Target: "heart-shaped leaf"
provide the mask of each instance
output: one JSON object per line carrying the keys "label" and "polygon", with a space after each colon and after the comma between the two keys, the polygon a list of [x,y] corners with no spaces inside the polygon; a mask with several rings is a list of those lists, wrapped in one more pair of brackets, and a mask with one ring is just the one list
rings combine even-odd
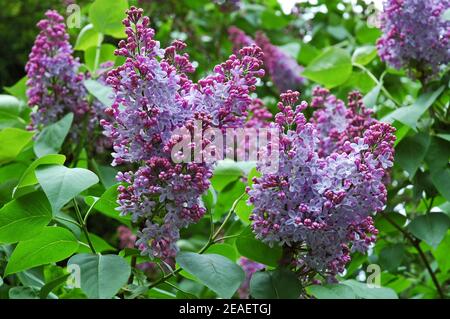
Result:
{"label": "heart-shaped leaf", "polygon": [[241,284],[245,277],[243,270],[239,266],[223,256],[215,254],[204,254],[206,255],[188,252],[180,252],[176,258],[177,263],[186,271],[197,278],[202,283],[223,298],[231,298]]}
{"label": "heart-shaped leaf", "polygon": [[131,272],[131,267],[122,257],[115,255],[104,255],[82,254],[77,254],[68,260],[68,265],[79,267],[80,281],[81,288],[88,298],[103,299],[108,299],[113,297],[118,292],[120,288],[126,284]]}
{"label": "heart-shaped leaf", "polygon": [[98,177],[92,172],[86,169],[78,168],[73,168],[71,169],[64,166],[56,165],[44,165],[46,166],[41,166],[36,169],[36,176],[52,206],[54,215],[58,211],[69,201],[81,192],[94,185],[99,181]]}
{"label": "heart-shaped leaf", "polygon": [[431,246],[436,248],[445,236],[450,226],[450,218],[446,214],[442,213],[430,213],[425,215],[419,216],[412,220],[408,227],[409,231],[415,236],[420,239],[424,241]]}
{"label": "heart-shaped leaf", "polygon": [[299,297],[301,293],[301,284],[296,275],[289,270],[282,268],[271,271],[260,271],[253,274],[250,283],[250,293],[254,298],[261,299],[295,299]]}

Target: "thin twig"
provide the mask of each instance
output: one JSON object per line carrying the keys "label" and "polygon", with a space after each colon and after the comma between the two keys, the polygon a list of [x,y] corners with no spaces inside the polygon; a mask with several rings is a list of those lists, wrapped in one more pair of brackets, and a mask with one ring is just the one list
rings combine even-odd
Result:
{"label": "thin twig", "polygon": [[[210,238],[206,244],[196,253],[201,254],[202,254],[212,245],[216,242],[217,238],[220,234],[225,225],[229,220],[234,212],[239,201],[243,198],[246,193],[243,193],[235,200],[233,204],[223,222],[221,225],[214,234],[213,236],[210,236]],[[164,282],[180,272],[182,269],[181,267],[176,269],[172,272],[162,277],[158,280],[149,286],[149,290],[156,286]]]}
{"label": "thin twig", "polygon": [[411,242],[411,243],[418,252],[420,257],[428,271],[432,279],[433,283],[436,288],[439,295],[441,299],[445,299],[445,296],[439,283],[434,272],[431,267],[423,251],[420,246],[420,240],[419,240],[415,238],[407,231],[400,226],[385,213],[382,213],[382,216],[398,230],[404,235],[407,240]]}
{"label": "thin twig", "polygon": [[82,230],[85,235],[86,239],[91,250],[95,255],[96,253],[96,251],[91,240],[88,232],[87,227],[83,220],[83,218],[80,211],[77,203],[75,199],[73,199],[73,201],[75,209],[76,214]]}

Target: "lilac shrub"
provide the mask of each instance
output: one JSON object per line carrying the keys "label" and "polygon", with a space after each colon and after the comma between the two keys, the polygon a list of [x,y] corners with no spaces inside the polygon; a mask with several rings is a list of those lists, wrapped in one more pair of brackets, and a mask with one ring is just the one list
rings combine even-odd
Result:
{"label": "lilac shrub", "polygon": [[[370,124],[353,123],[353,119],[348,115],[359,110],[362,119],[369,115],[352,94],[351,100],[353,105],[348,111],[343,103],[324,90],[316,89],[313,105],[320,108],[308,123],[302,112],[308,105],[304,101],[295,106],[299,96],[298,92],[289,91],[281,95],[281,102],[277,103],[280,111],[276,116],[274,126],[278,127],[281,133],[279,146],[268,145],[267,151],[271,151],[275,147],[279,147],[279,170],[275,173],[268,171],[263,160],[259,162],[257,168],[263,175],[259,178],[254,178],[252,189],[248,189],[249,202],[255,206],[251,216],[252,226],[257,238],[271,245],[283,245],[288,255],[288,263],[300,271],[300,277],[312,272],[319,272],[331,280],[339,273],[343,271],[350,260],[350,253],[355,251],[364,252],[374,243],[377,231],[373,225],[371,214],[382,211],[386,202],[387,192],[383,182],[393,161],[394,128],[388,124],[366,119]],[[354,124],[361,130],[355,131],[348,136],[344,134]],[[332,124],[326,130],[324,126],[327,121]],[[339,123],[334,121],[334,116],[340,119]],[[326,143],[320,143],[324,136]]]}
{"label": "lilac shrub", "polygon": [[377,46],[379,54],[382,60],[388,63],[396,69],[405,68],[414,76],[427,81],[433,78],[440,70],[441,66],[448,64],[450,60],[450,21],[445,21],[442,16],[445,11],[450,8],[450,1],[446,0],[386,0],[384,3],[384,11],[381,17],[383,35],[378,41]]}
{"label": "lilac shrub", "polygon": [[238,50],[243,47],[255,44],[261,48],[264,54],[264,65],[274,84],[280,92],[297,89],[305,84],[305,79],[300,75],[304,69],[293,58],[285,53],[279,48],[271,43],[265,34],[257,31],[255,39],[253,39],[238,28],[233,26],[228,29],[229,36],[235,50]]}
{"label": "lilac shrub", "polygon": [[[183,139],[183,134],[190,136],[202,133],[210,127],[222,129],[244,126],[254,101],[249,94],[254,91],[257,78],[264,75],[261,65],[262,53],[256,46],[242,48],[237,55],[233,55],[225,62],[215,67],[213,73],[195,83],[187,77],[194,69],[186,53],[179,53],[186,47],[182,41],[176,41],[165,49],[160,48],[159,42],[153,39],[154,30],[149,27],[149,18],[142,15],[142,10],[132,7],[127,12],[127,17],[123,22],[126,28],[127,40],[120,42],[115,54],[126,58],[125,63],[110,72],[107,81],[115,93],[114,104],[106,111],[114,120],[102,122],[106,135],[112,138],[114,146],[113,165],[125,164],[138,166],[138,170],[118,173],[118,180],[124,184],[119,187],[118,203],[122,214],[130,214],[134,222],[140,225],[136,243],[143,253],[154,258],[173,258],[177,251],[176,242],[179,238],[180,229],[198,221],[205,213],[205,208],[201,206],[200,197],[209,187],[209,179],[212,175],[212,164],[204,162],[173,162],[172,155],[175,145]],[[204,138],[201,146],[190,143],[193,150],[199,148],[201,154],[208,143]],[[196,134],[196,124],[201,120],[201,129]]]}

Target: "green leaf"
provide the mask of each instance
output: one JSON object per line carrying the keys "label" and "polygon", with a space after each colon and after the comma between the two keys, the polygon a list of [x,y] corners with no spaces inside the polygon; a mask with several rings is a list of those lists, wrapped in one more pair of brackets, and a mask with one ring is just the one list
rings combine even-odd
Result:
{"label": "green leaf", "polygon": [[401,265],[402,261],[405,256],[405,248],[403,244],[394,244],[386,246],[381,250],[378,261],[382,269],[386,269],[390,272],[395,272],[400,265]]}
{"label": "green leaf", "polygon": [[285,27],[289,24],[289,19],[285,16],[281,14],[277,15],[275,11],[267,10],[266,10],[262,12],[261,17],[261,25],[264,25],[264,28],[271,30],[277,30],[281,29]]}
{"label": "green leaf", "polygon": [[[97,66],[96,64],[97,48],[95,47],[88,48],[85,52],[85,63],[91,72],[96,72],[101,64],[107,62],[115,62],[116,58],[114,54],[116,47],[110,44],[102,44],[100,48],[100,53],[98,57]],[[94,80],[86,80],[91,81],[97,82]],[[110,89],[112,93],[112,89],[110,88]]]}
{"label": "green leaf", "polygon": [[434,185],[439,192],[449,201],[450,201],[450,168],[445,168],[447,169],[439,169],[431,173],[431,179]]}
{"label": "green leaf", "polygon": [[316,57],[320,54],[320,51],[309,43],[301,43],[300,53],[299,53],[298,57],[298,61],[303,64],[308,64]]}
{"label": "green leaf", "polygon": [[307,291],[314,296],[319,299],[391,299],[398,299],[397,294],[392,289],[383,287],[376,287],[367,285],[367,284],[358,282],[354,280],[347,280],[337,284],[315,285],[307,287]]}
{"label": "green leaf", "polygon": [[449,253],[450,249],[450,234],[449,232],[445,238],[433,252],[433,254],[437,262],[438,262],[439,268],[443,273],[447,273],[450,269],[450,258],[448,258]]}
{"label": "green leaf", "polygon": [[122,223],[129,225],[131,220],[131,216],[127,215],[128,216],[120,216],[118,209],[117,211],[118,206],[117,201],[118,192],[117,190],[118,184],[116,184],[107,189],[99,198],[92,196],[86,196],[85,199],[86,204],[90,206],[94,205],[94,209],[103,214],[109,217],[117,220]]}
{"label": "green leaf", "polygon": [[245,192],[245,184],[239,180],[237,180],[227,185],[218,195],[218,198],[214,208],[213,217],[213,221],[219,221],[225,213],[227,213],[231,208],[235,200]]}
{"label": "green leaf", "polygon": [[30,287],[18,286],[19,287],[14,287],[10,289],[8,293],[10,299],[39,299],[39,294],[38,289],[34,287]]}
{"label": "green leaf", "polygon": [[371,44],[375,43],[377,39],[381,36],[381,32],[378,28],[369,26],[366,22],[360,22],[357,26],[355,30],[355,34],[357,39],[359,43],[364,44]]}
{"label": "green leaf", "polygon": [[53,280],[46,284],[40,289],[39,296],[40,299],[46,299],[51,292],[56,288],[66,282],[68,277],[70,276],[70,274],[66,274]]}
{"label": "green leaf", "polygon": [[356,299],[356,296],[352,288],[345,285],[339,284],[328,284],[326,285],[313,285],[306,288],[306,291],[313,296],[319,299]]}
{"label": "green leaf", "polygon": [[368,108],[372,108],[376,105],[381,89],[382,85],[381,81],[379,84],[374,87],[371,91],[364,96],[363,101],[364,105]]}
{"label": "green leaf", "polygon": [[347,280],[341,283],[349,287],[350,287],[358,298],[367,299],[398,299],[397,294],[392,289],[384,287],[374,287],[367,284],[359,282],[355,280]]}
{"label": "green leaf", "polygon": [[450,21],[450,8],[449,8],[447,9],[446,10],[442,15],[442,19],[445,21]]}
{"label": "green leaf", "polygon": [[425,157],[425,161],[429,167],[432,173],[436,171],[441,170],[446,168],[449,162],[450,154],[450,143],[444,139],[434,136],[431,137],[431,141]]}
{"label": "green leaf", "polygon": [[9,127],[14,128],[24,129],[26,125],[26,122],[20,117],[16,115],[5,112],[0,109],[0,129],[9,128]]}
{"label": "green leaf", "polygon": [[23,196],[8,203],[0,209],[0,243],[12,243],[30,239],[39,234],[50,221],[52,218],[52,214],[50,205],[44,193],[40,192],[35,192]]}
{"label": "green leaf", "polygon": [[427,153],[430,142],[430,136],[426,133],[420,133],[405,138],[398,144],[396,148],[395,161],[401,167],[408,172],[410,178],[413,178],[417,170],[421,164]]}
{"label": "green leaf", "polygon": [[95,47],[103,41],[103,37],[100,33],[95,30],[92,24],[88,24],[81,30],[77,38],[74,50],[86,51],[88,48]]}
{"label": "green leaf", "polygon": [[410,224],[407,227],[412,234],[416,237],[424,241],[428,244],[433,247],[437,247],[442,240],[446,234],[450,226],[450,219],[446,214],[442,213],[430,213],[425,215],[419,216],[412,220]]}
{"label": "green leaf", "polygon": [[[388,233],[397,232],[398,230],[382,215],[377,215],[375,226],[378,230],[384,233]],[[385,214],[387,215],[387,216],[397,224],[397,225],[402,226],[404,225],[406,221],[406,217],[405,216],[395,212],[390,212]]]}
{"label": "green leaf", "polygon": [[65,204],[81,192],[98,183],[99,179],[94,173],[88,170],[80,168],[73,168],[71,169],[64,166],[54,165],[44,165],[46,166],[41,166],[36,169],[36,176],[39,182],[51,204],[54,214],[60,210]]}
{"label": "green leaf", "polygon": [[34,152],[38,157],[42,157],[49,154],[56,154],[59,152],[70,129],[73,121],[73,113],[69,113],[57,122],[46,127],[40,132],[35,141],[34,148]]}
{"label": "green leaf", "polygon": [[14,96],[20,100],[25,102],[27,101],[27,97],[26,92],[27,88],[26,86],[27,78],[28,77],[24,76],[17,82],[12,86],[10,87],[4,87],[4,90],[8,93]]}
{"label": "green leaf", "polygon": [[352,59],[353,64],[367,65],[369,63],[377,56],[377,52],[375,46],[371,45],[367,45],[367,46],[360,47],[355,50],[353,54]]}
{"label": "green leaf", "polygon": [[238,166],[237,162],[230,160],[223,160],[219,161],[214,169],[214,173],[211,179],[211,183],[213,187],[216,191],[221,192],[226,186],[235,181],[240,177],[243,176],[243,170]]}
{"label": "green leaf", "polygon": [[399,108],[392,112],[387,117],[383,118],[383,121],[391,121],[394,119],[416,130],[417,123],[420,118],[436,100],[440,96],[443,91],[445,87],[441,86],[440,88],[433,92],[429,92],[421,94],[418,98],[413,105]]}
{"label": "green leaf", "polygon": [[236,240],[235,244],[237,249],[241,255],[246,257],[257,262],[270,266],[276,267],[282,255],[282,250],[280,246],[271,247],[267,245],[261,241],[255,238],[251,228],[246,228],[242,233]]}
{"label": "green leaf", "polygon": [[107,107],[111,106],[113,102],[113,92],[111,87],[103,85],[97,81],[90,79],[84,81],[84,85],[89,92],[90,93],[102,103]]}
{"label": "green leaf", "polygon": [[254,208],[254,206],[247,203],[248,195],[245,195],[244,198],[242,198],[241,202],[240,200],[236,206],[235,211],[236,214],[239,218],[245,225],[249,225],[250,224],[250,220],[249,218]]}
{"label": "green leaf", "polygon": [[15,273],[31,268],[42,265],[63,260],[73,254],[78,248],[78,242],[72,233],[64,228],[56,227],[46,227],[39,235],[30,240],[19,242],[12,254],[6,267],[5,275],[9,275]]}
{"label": "green leaf", "polygon": [[89,13],[89,18],[93,25],[95,30],[101,33],[105,34],[110,35],[116,38],[125,38],[125,29],[122,23],[125,13],[128,8],[128,0],[117,0],[113,1],[107,0],[97,0],[90,6]]}
{"label": "green leaf", "polygon": [[253,274],[250,283],[250,292],[251,296],[257,299],[297,299],[301,293],[301,284],[295,274],[289,270],[281,268],[271,271],[260,271]]}
{"label": "green leaf", "polygon": [[122,257],[115,255],[105,255],[79,254],[70,258],[67,265],[77,265],[80,269],[80,284],[81,288],[88,298],[101,299],[109,299],[116,295],[120,288],[126,284],[131,272],[131,267]]}
{"label": "green leaf", "polygon": [[[91,240],[96,252],[101,253],[105,252],[106,251],[115,251],[116,249],[107,242],[107,241],[100,237],[94,234],[90,233],[89,232],[89,236]],[[92,250],[88,247],[84,245],[80,245],[78,249],[77,253],[90,253],[91,251]],[[83,232],[81,235],[80,241],[86,244],[88,244],[86,237]]]}
{"label": "green leaf", "polygon": [[35,170],[38,166],[48,164],[57,164],[61,165],[64,164],[66,158],[64,155],[56,154],[49,154],[35,160],[26,170],[22,175],[17,186],[14,191],[14,194],[18,188],[24,187],[36,184],[38,183],[38,181],[35,174]]}
{"label": "green leaf", "polygon": [[352,65],[350,56],[345,50],[338,48],[328,48],[321,54],[312,61],[310,63],[303,72],[302,75],[313,81],[331,88],[345,83],[352,73]]}
{"label": "green leaf", "polygon": [[189,252],[181,252],[177,254],[176,260],[179,265],[186,271],[197,278],[199,281],[216,293],[219,297],[226,298],[231,298],[239,287],[245,278],[245,275],[243,271],[239,266],[228,259],[220,255],[214,254],[203,255]]}
{"label": "green leaf", "polygon": [[19,101],[16,97],[9,95],[0,94],[0,111],[5,112],[8,114],[13,115],[19,115],[21,107],[21,101]]}
{"label": "green leaf", "polygon": [[0,131],[0,165],[14,160],[17,156],[22,150],[32,139],[33,133],[25,130],[14,128],[6,128]]}
{"label": "green leaf", "polygon": [[216,254],[221,255],[233,261],[236,261],[237,257],[236,256],[236,251],[234,247],[232,245],[228,244],[215,244],[211,246],[205,251],[205,254]]}

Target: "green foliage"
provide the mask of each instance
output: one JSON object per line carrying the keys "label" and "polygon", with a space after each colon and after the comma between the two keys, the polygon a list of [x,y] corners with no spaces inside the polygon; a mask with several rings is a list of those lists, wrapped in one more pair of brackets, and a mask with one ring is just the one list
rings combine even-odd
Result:
{"label": "green foliage", "polygon": [[78,242],[71,232],[63,228],[57,227],[45,227],[40,233],[40,234],[29,240],[19,242],[12,254],[5,270],[5,275],[13,274],[27,269],[46,264],[63,260],[73,254],[78,248]]}
{"label": "green foliage", "polygon": [[[300,90],[303,99],[309,101],[313,86],[324,85],[343,100],[350,91],[361,90],[366,106],[374,111],[376,117],[397,127],[396,155],[393,168],[387,181],[388,201],[385,211],[375,216],[375,226],[379,231],[378,240],[368,254],[351,253],[352,260],[336,284],[308,285],[300,282],[295,274],[279,265],[283,263],[283,247],[270,247],[255,238],[250,225],[253,206],[249,204],[245,189],[258,174],[254,163],[239,163],[229,160],[221,161],[215,166],[210,188],[201,199],[208,212],[198,223],[182,230],[175,270],[165,261],[141,255],[138,249],[120,246],[116,227],[125,225],[135,234],[143,225],[118,212],[116,175],[118,171],[135,170],[132,166],[112,168],[110,156],[93,156],[89,150],[90,141],[83,145],[73,145],[70,135],[74,116],[70,113],[58,122],[39,128],[40,133],[26,131],[32,109],[27,106],[25,64],[38,29],[34,26],[47,8],[55,8],[64,13],[60,0],[8,2],[0,13],[0,36],[8,46],[8,50],[2,50],[0,62],[0,83],[7,94],[0,95],[0,298],[172,298],[234,298],[245,276],[238,264],[242,256],[266,266],[254,274],[250,283],[250,298],[294,298],[303,297],[323,299],[430,298],[449,296],[450,264],[450,152],[448,68],[429,84],[409,78],[407,72],[390,68],[377,57],[376,42],[382,32],[366,22],[372,20],[373,8],[362,3],[364,13],[356,14],[350,2],[321,0],[302,3],[299,14],[284,14],[277,1],[241,0],[241,9],[232,13],[208,0],[170,1],[139,1],[157,32],[156,37],[164,48],[177,38],[188,43],[186,50],[198,69],[191,79],[196,80],[208,74],[215,65],[224,61],[233,52],[226,29],[234,24],[253,37],[257,31],[264,31],[274,44],[305,67],[302,75],[309,80]],[[121,22],[128,6],[139,4],[136,0],[76,1],[82,7],[81,28],[69,28],[70,40],[82,65],[80,70],[90,72],[90,79],[83,81],[91,100],[95,98],[108,108],[112,105],[112,89],[96,81],[100,64],[107,61],[120,65],[125,59],[113,55],[120,39],[126,36]],[[271,112],[275,113],[279,94],[267,75],[257,85],[257,92]],[[368,265],[380,265],[381,288],[372,287],[354,279],[371,275]],[[81,269],[81,289],[72,287],[73,275],[66,267],[76,265]],[[311,278],[324,280],[319,274],[311,273]],[[327,8],[326,14],[320,12],[321,5]],[[450,17],[447,9],[441,19]]]}
{"label": "green foliage", "polygon": [[396,299],[398,298],[396,294],[392,289],[380,287],[371,287],[363,283],[352,280],[348,280],[338,284],[330,284],[322,286],[315,285],[307,288],[308,292],[314,296],[319,299]]}
{"label": "green foliage", "polygon": [[33,133],[23,130],[15,128],[6,128],[0,131],[0,165],[11,161],[15,159],[26,145],[30,142],[33,135]]}
{"label": "green foliage", "polygon": [[271,271],[261,271],[254,274],[251,279],[250,286],[250,292],[253,297],[259,299],[297,299],[300,295],[302,289],[301,284],[294,273],[286,269],[281,268]]}
{"label": "green foliage", "polygon": [[269,266],[276,267],[280,260],[282,255],[282,251],[281,247],[270,247],[259,240],[255,238],[253,233],[250,228],[246,228],[240,235],[236,240],[236,247],[240,254],[250,259]]}
{"label": "green foliage", "polygon": [[49,223],[52,218],[52,214],[50,205],[44,193],[40,192],[36,192],[25,195],[6,204],[0,210],[0,243],[14,243],[19,241],[31,239],[43,231],[45,226]]}
{"label": "green foliage", "polygon": [[197,278],[202,283],[216,293],[219,297],[226,298],[231,298],[244,279],[244,272],[240,267],[225,257],[215,254],[209,254],[203,255],[187,252],[180,252],[176,259],[178,264],[189,273]]}
{"label": "green foliage", "polygon": [[81,289],[89,298],[100,299],[110,299],[118,292],[120,288],[126,284],[131,272],[131,267],[122,257],[115,255],[105,255],[79,254],[70,258],[67,265],[78,266],[80,269]]}
{"label": "green foliage", "polygon": [[128,0],[117,0],[113,2],[106,0],[97,0],[90,6],[89,13],[89,18],[93,25],[95,30],[103,34],[110,35],[117,38],[121,38],[125,37],[124,27],[121,22],[123,19],[124,13],[128,7]]}
{"label": "green foliage", "polygon": [[430,213],[422,216],[419,216],[412,220],[408,227],[412,234],[418,238],[424,240],[428,244],[433,247],[437,247],[444,237],[450,227],[450,218],[446,214],[440,213]]}
{"label": "green foliage", "polygon": [[303,72],[302,75],[318,83],[330,88],[335,87],[347,81],[351,74],[352,70],[352,65],[350,56],[345,50],[338,48],[329,48],[310,62]]}
{"label": "green foliage", "polygon": [[66,203],[86,189],[98,183],[98,178],[95,174],[88,170],[80,168],[75,168],[71,169],[64,166],[54,165],[45,165],[36,169],[36,176],[39,182],[51,204],[54,214],[60,210]]}
{"label": "green foliage", "polygon": [[37,136],[34,145],[34,151],[38,158],[50,154],[57,154],[60,150],[68,134],[72,124],[73,120],[73,112],[66,115],[59,121],[44,128]]}

